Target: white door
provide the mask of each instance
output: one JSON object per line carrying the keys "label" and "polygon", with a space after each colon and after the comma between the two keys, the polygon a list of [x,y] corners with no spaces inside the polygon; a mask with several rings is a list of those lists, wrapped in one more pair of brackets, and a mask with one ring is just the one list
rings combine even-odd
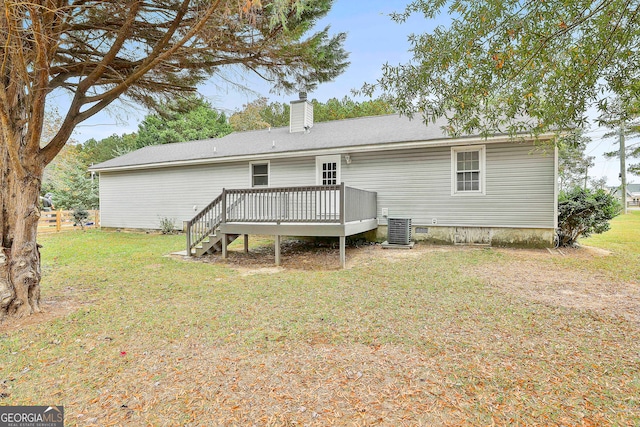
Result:
{"label": "white door", "polygon": [[[340,155],[332,155],[328,156],[320,156],[316,157],[316,184],[323,186],[331,186],[340,184],[340,164],[341,160]],[[340,210],[340,196],[339,191],[333,190],[319,192],[316,199],[316,211],[320,219],[338,219]]]}

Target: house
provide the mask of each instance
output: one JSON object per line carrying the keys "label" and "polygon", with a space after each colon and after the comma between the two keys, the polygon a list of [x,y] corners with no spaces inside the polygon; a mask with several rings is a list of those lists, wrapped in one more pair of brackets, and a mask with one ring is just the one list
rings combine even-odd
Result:
{"label": "house", "polygon": [[369,117],[313,124],[312,104],[303,99],[291,103],[291,122],[289,127],[234,133],[222,138],[146,147],[92,167],[91,171],[100,172],[100,208],[103,228],[157,229],[162,218],[175,218],[178,227],[187,231],[189,250],[208,241],[203,235],[217,235],[207,250],[222,250],[226,255],[226,242],[242,234],[272,234],[278,236],[340,236],[344,264],[344,237],[368,231],[384,239],[389,218],[411,218],[413,239],[440,243],[481,244],[542,247],[552,245],[557,221],[557,154],[553,148],[540,149],[541,144],[553,136],[547,135],[536,141],[525,135],[515,140],[506,135],[450,137],[443,131],[445,120],[429,124],[396,115]]}
{"label": "house", "polygon": [[627,184],[627,202],[629,206],[639,206],[640,204],[640,184],[635,183],[633,184]]}
{"label": "house", "polygon": [[[628,207],[636,206],[640,206],[640,184],[633,183],[631,184],[627,184],[626,189],[626,202]],[[619,199],[620,197],[620,191],[621,187],[617,186],[618,187],[609,187],[609,193],[615,196]]]}

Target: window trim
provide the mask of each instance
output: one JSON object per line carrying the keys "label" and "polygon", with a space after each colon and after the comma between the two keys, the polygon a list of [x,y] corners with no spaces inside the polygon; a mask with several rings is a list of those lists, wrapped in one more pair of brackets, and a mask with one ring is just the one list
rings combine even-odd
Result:
{"label": "window trim", "polygon": [[[270,170],[270,160],[263,160],[257,161],[249,162],[249,188],[266,188],[270,187],[271,183]],[[254,165],[267,165],[267,185],[254,185]]]}
{"label": "window trim", "polygon": [[340,185],[341,181],[341,165],[342,157],[339,153],[335,155],[316,156],[316,185],[322,185],[321,168],[323,163],[336,163],[336,185]]}
{"label": "window trim", "polygon": [[[486,195],[486,145],[472,145],[468,146],[455,146],[451,147],[451,196],[471,196]],[[479,152],[479,171],[480,175],[479,182],[479,190],[457,190],[457,154],[461,152],[472,152],[474,151]]]}

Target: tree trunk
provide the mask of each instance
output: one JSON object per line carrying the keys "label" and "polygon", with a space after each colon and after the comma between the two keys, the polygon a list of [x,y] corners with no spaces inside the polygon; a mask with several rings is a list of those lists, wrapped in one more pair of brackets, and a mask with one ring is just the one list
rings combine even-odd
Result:
{"label": "tree trunk", "polygon": [[39,247],[36,240],[39,215],[39,197],[43,168],[35,158],[23,163],[25,167],[21,172],[11,167],[8,153],[4,150],[0,155],[0,320],[8,315],[20,317],[41,311],[40,306],[40,280],[41,276]]}

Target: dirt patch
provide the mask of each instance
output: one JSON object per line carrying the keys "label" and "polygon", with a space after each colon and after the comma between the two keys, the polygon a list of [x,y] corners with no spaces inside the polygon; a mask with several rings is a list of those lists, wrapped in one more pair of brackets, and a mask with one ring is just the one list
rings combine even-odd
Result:
{"label": "dirt patch", "polygon": [[235,269],[240,272],[242,277],[263,274],[276,274],[282,272],[284,269],[281,267],[272,267],[250,268],[243,268],[239,267]]}
{"label": "dirt patch", "polygon": [[[263,246],[252,248],[247,254],[240,248],[229,249],[226,261],[220,253],[203,256],[199,262],[224,264],[240,272],[244,275],[271,273],[279,272],[283,269],[289,269],[315,271],[320,270],[336,270],[340,269],[339,249],[337,243],[313,242],[301,240],[284,240],[281,244],[281,267],[275,267],[275,249],[273,245]],[[351,260],[357,254],[380,247],[380,245],[367,244],[358,246],[346,247],[347,267],[355,265]]]}
{"label": "dirt patch", "polygon": [[[363,250],[354,252],[353,265],[358,265],[363,262],[367,262],[370,260],[376,261],[379,257],[392,262],[401,262],[407,259],[416,259],[422,256],[426,253],[472,251],[481,249],[481,247],[471,246],[462,246],[421,244],[417,244],[411,249],[401,249],[383,248],[382,245],[376,245],[371,248],[373,253]],[[370,256],[376,257],[371,260]]]}
{"label": "dirt patch", "polygon": [[593,259],[609,255],[609,251],[588,247],[554,250],[527,250],[495,249],[506,256],[507,262],[478,265],[472,272],[492,286],[515,295],[547,304],[581,310],[588,310],[592,313],[624,318],[640,324],[640,283],[619,282],[604,272],[595,272],[585,269],[572,269],[562,265],[549,262],[550,257],[568,257],[580,259],[587,263]]}
{"label": "dirt patch", "polygon": [[[281,245],[281,267],[275,267],[275,250],[273,245],[264,246],[253,248],[247,253],[239,248],[230,249],[226,260],[218,253],[196,258],[181,257],[192,261],[216,264],[224,264],[246,275],[278,272],[284,269],[305,270],[340,270],[339,248],[337,243],[313,242],[293,239],[283,241]],[[415,245],[413,249],[384,249],[381,244],[369,243],[363,243],[346,247],[347,269],[357,266],[368,265],[382,258],[392,262],[418,258],[425,252],[445,252],[467,250],[477,250],[477,247],[464,247],[425,245]]]}
{"label": "dirt patch", "polygon": [[55,319],[63,317],[79,309],[83,304],[79,302],[68,299],[61,300],[55,299],[47,299],[40,302],[43,311],[23,318],[16,318],[8,317],[0,322],[0,332],[5,332],[22,329],[29,326],[49,322]]}

